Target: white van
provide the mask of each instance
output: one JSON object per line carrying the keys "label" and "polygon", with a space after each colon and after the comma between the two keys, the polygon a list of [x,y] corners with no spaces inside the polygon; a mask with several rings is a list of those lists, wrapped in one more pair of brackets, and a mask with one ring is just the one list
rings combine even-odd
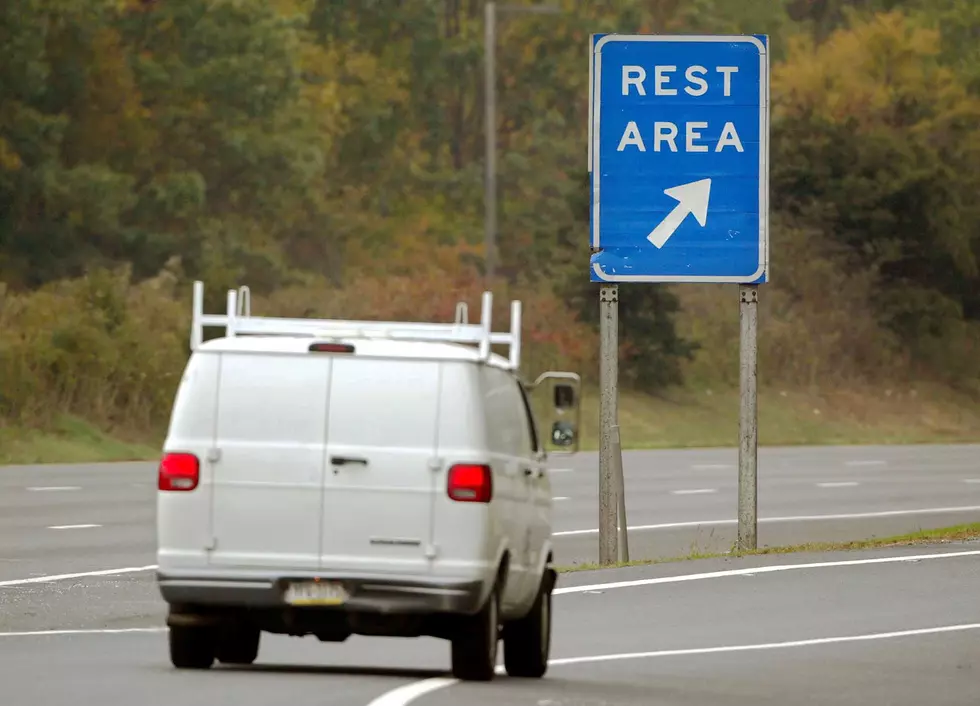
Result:
{"label": "white van", "polygon": [[[499,640],[503,640],[505,669],[512,676],[541,677],[546,671],[550,645],[550,600],[555,579],[551,533],[552,494],[545,453],[526,390],[519,377],[521,305],[512,301],[510,333],[491,332],[491,293],[484,292],[481,324],[469,324],[462,302],[452,324],[283,319],[251,316],[247,289],[229,291],[226,315],[203,315],[203,283],[195,282],[190,357],[175,399],[158,477],[158,586],[168,606],[170,656],[176,668],[208,669],[213,663],[248,664],[256,660],[261,631],[343,642],[349,635],[432,636],[451,640],[452,672],[458,679],[487,680],[493,678]],[[577,415],[579,377],[571,373],[546,373],[527,387],[533,392],[550,378],[560,413]],[[567,422],[557,422],[553,443],[578,450]],[[225,336],[203,343],[204,326],[224,326]],[[508,345],[508,357],[491,353],[491,344]]]}

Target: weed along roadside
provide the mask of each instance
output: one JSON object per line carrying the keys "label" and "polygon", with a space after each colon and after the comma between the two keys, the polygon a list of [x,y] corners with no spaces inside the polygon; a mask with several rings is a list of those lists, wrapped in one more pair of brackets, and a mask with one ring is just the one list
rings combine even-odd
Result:
{"label": "weed along roadside", "polygon": [[[969,396],[938,385],[920,385],[914,391],[898,392],[873,386],[818,394],[761,389],[759,417],[760,446],[972,443],[980,439],[980,409]],[[620,397],[619,414],[624,449],[732,448],[737,438],[737,418],[730,413],[737,401],[736,390],[682,388],[657,397],[625,390]],[[156,461],[164,431],[124,431],[116,435],[76,416],[62,415],[43,428],[20,425],[0,426],[0,465],[31,463],[80,463],[143,460]],[[582,451],[597,450],[598,398],[594,388],[584,387],[582,399]],[[896,404],[904,399],[916,404]]]}
{"label": "weed along roadside", "polygon": [[0,465],[31,464],[47,464],[96,463],[124,461],[153,461],[159,459],[159,441],[149,434],[135,434],[135,440],[125,440],[107,433],[78,417],[65,415],[56,418],[46,431],[30,427],[0,427]]}
{"label": "weed along roadside", "polygon": [[818,542],[796,545],[765,547],[749,551],[731,551],[720,553],[700,552],[695,550],[686,555],[671,558],[647,560],[639,559],[600,566],[596,563],[583,563],[571,565],[560,565],[555,567],[559,574],[585,572],[613,568],[624,568],[709,559],[731,559],[754,556],[789,554],[841,552],[952,543],[971,542],[980,540],[980,523],[970,523],[940,528],[919,531],[895,536],[843,542]]}

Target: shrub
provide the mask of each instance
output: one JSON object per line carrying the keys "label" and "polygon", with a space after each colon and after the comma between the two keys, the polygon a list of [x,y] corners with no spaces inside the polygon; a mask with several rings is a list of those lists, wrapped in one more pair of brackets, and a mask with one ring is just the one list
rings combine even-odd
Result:
{"label": "shrub", "polygon": [[[92,271],[84,277],[54,282],[32,293],[9,293],[0,282],[0,375],[0,422],[42,427],[50,425],[59,413],[75,414],[108,429],[158,433],[168,419],[173,397],[187,358],[191,309],[189,283],[183,282],[173,264],[153,278],[135,283],[128,268]],[[457,300],[468,302],[470,321],[479,321],[481,282],[463,271],[451,276],[381,275],[351,279],[345,287],[333,288],[323,280],[315,280],[252,297],[253,315],[308,316],[386,320],[453,320]],[[494,330],[509,330],[509,299],[519,297],[524,303],[522,369],[529,378],[546,368],[560,366],[586,372],[593,350],[586,327],[567,321],[563,303],[553,295],[525,284],[498,288],[495,293]]]}
{"label": "shrub", "polygon": [[60,413],[73,413],[109,427],[145,429],[163,421],[179,376],[186,351],[187,310],[175,298],[177,278],[170,270],[135,285],[128,267],[113,271],[97,270],[84,277],[52,283],[30,294],[0,293],[0,377],[6,382],[0,390],[0,417],[23,424],[44,425]]}

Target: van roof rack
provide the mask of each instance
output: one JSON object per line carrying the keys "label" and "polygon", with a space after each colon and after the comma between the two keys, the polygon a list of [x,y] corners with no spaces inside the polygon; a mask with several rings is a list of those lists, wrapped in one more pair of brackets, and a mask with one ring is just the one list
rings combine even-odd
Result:
{"label": "van roof rack", "polygon": [[368,338],[410,341],[423,341],[478,345],[481,362],[489,361],[491,344],[508,345],[508,368],[516,371],[520,365],[522,308],[520,300],[511,301],[511,328],[509,332],[493,332],[491,327],[493,295],[490,291],[483,291],[480,323],[469,323],[467,302],[457,302],[454,322],[401,322],[265,317],[252,315],[250,291],[247,286],[228,290],[226,314],[205,314],[203,310],[204,302],[204,283],[196,280],[193,285],[193,309],[190,347],[193,352],[202,345],[204,327],[224,327],[226,337],[234,337],[240,334],[253,335],[327,336],[351,338]]}

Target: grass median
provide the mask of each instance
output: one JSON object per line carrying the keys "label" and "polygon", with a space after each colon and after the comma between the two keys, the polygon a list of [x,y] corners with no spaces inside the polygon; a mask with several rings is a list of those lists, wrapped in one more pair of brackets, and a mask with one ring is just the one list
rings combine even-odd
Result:
{"label": "grass median", "polygon": [[65,415],[57,418],[52,428],[44,430],[19,427],[0,426],[0,465],[62,463],[92,463],[122,461],[149,460],[158,457],[158,444],[154,445],[153,441],[134,435],[133,440],[125,440],[126,436],[111,435],[76,417]]}
{"label": "grass median", "polygon": [[[975,398],[942,386],[915,385],[817,390],[761,389],[759,395],[759,444],[766,446],[943,443],[980,443],[980,406]],[[643,395],[625,391],[620,394],[619,419],[624,449],[738,447],[739,396],[737,390],[687,387],[662,396]],[[583,390],[582,435],[583,449],[597,449],[599,400],[596,390]]]}
{"label": "grass median", "polygon": [[604,566],[593,563],[586,563],[555,567],[561,573],[565,573],[644,566],[701,559],[720,558],[735,558],[779,554],[853,551],[882,548],[937,544],[968,541],[980,539],[980,523],[971,523],[925,530],[888,537],[840,542],[822,542],[761,548],[756,550],[740,552],[733,550],[722,553],[705,553],[696,551],[686,555],[677,557],[619,562]]}
{"label": "grass median", "polygon": [[[974,398],[940,386],[928,385],[820,391],[764,389],[759,392],[759,445],[848,445],[931,443],[980,443],[980,408]],[[624,390],[620,395],[619,416],[624,449],[737,447],[738,437],[738,392],[733,390],[688,387],[657,397]],[[163,437],[163,430],[106,431],[78,417],[60,416],[50,429],[37,429],[0,425],[0,464],[102,462],[156,459]],[[582,400],[582,451],[597,449],[599,404],[596,390],[585,388]],[[542,428],[551,422],[541,415]]]}

